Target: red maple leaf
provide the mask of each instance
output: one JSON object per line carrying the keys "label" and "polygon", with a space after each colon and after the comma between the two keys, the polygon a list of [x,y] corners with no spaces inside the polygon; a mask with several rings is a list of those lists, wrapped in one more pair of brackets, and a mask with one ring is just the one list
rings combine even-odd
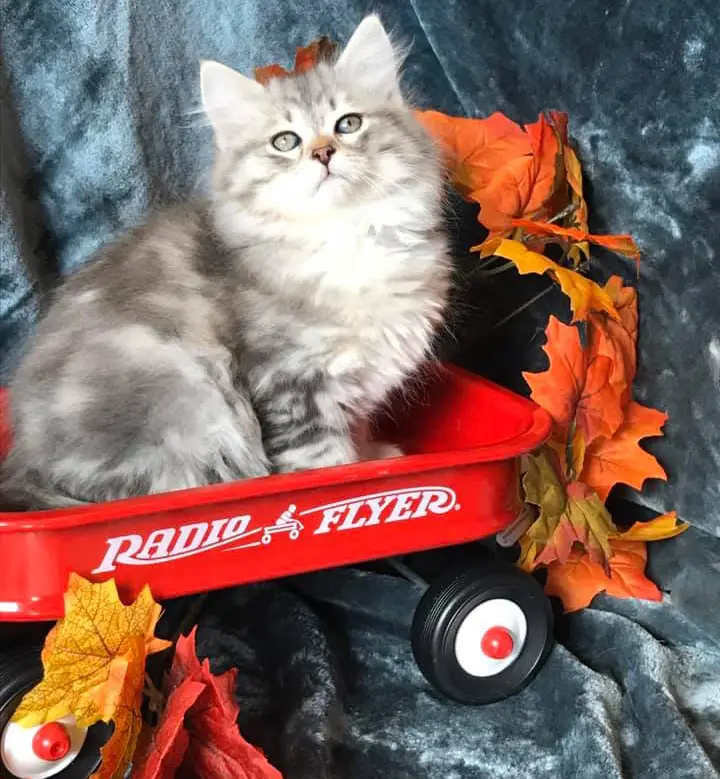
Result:
{"label": "red maple leaf", "polygon": [[160,723],[134,760],[132,779],[198,779],[282,779],[281,775],[267,760],[262,753],[243,738],[237,726],[239,707],[233,695],[237,671],[233,669],[217,676],[212,674],[207,659],[201,663],[195,653],[195,629],[188,638],[182,637],[177,642],[174,660],[164,685],[167,701]]}
{"label": "red maple leaf", "polygon": [[172,690],[168,696],[161,721],[141,743],[133,759],[132,779],[174,779],[185,756],[191,739],[185,727],[184,718],[189,708],[194,704],[205,689],[205,684],[189,678],[182,681],[179,686]]}
{"label": "red maple leaf", "polygon": [[307,46],[297,48],[294,66],[293,70],[287,70],[278,64],[272,64],[267,66],[255,68],[255,79],[259,82],[265,84],[270,80],[276,78],[284,78],[300,74],[313,68],[318,62],[332,60],[338,45],[323,35],[323,37],[311,43]]}

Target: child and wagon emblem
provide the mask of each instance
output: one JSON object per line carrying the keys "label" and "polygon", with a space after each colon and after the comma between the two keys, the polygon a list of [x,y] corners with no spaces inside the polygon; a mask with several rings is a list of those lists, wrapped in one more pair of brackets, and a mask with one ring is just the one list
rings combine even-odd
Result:
{"label": "child and wagon emblem", "polygon": [[290,540],[295,541],[299,538],[301,533],[304,529],[303,525],[294,515],[297,509],[296,504],[290,504],[287,510],[282,513],[275,523],[264,527],[261,542],[264,546],[270,544],[275,535],[283,534],[287,534]]}

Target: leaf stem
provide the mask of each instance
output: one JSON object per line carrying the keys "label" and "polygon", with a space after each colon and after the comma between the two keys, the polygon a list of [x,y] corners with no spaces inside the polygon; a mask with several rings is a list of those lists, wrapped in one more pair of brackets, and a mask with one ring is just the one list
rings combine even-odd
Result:
{"label": "leaf stem", "polygon": [[161,715],[165,705],[165,696],[155,685],[150,675],[146,671],[145,676],[145,686],[144,693],[148,700],[148,704],[150,711],[158,717]]}
{"label": "leaf stem", "polygon": [[571,203],[552,218],[548,219],[548,223],[556,223],[560,221],[566,217],[574,213],[577,209],[577,204]]}
{"label": "leaf stem", "polygon": [[507,261],[493,268],[485,269],[481,269],[478,271],[479,275],[484,276],[493,276],[507,271],[515,267],[514,263]]}
{"label": "leaf stem", "polygon": [[551,283],[548,287],[514,310],[490,328],[490,332],[500,328],[501,327],[542,298],[555,288],[555,284]]}

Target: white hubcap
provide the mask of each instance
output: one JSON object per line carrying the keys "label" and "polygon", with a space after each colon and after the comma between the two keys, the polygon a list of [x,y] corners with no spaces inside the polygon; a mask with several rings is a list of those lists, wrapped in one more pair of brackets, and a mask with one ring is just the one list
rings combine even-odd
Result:
{"label": "white hubcap", "polygon": [[[522,610],[515,602],[505,599],[492,599],[479,604],[465,617],[458,630],[455,641],[455,653],[459,665],[468,674],[477,677],[488,677],[498,674],[513,664],[520,654],[525,644],[527,633],[527,621]],[[497,635],[505,642],[498,652],[499,656],[494,657],[484,651],[484,637]]]}
{"label": "white hubcap", "polygon": [[38,756],[33,749],[33,740],[36,734],[43,726],[25,728],[15,723],[8,723],[4,729],[0,741],[0,756],[4,767],[19,779],[49,779],[64,770],[77,756],[81,750],[87,734],[87,728],[77,727],[75,718],[71,715],[56,720],[64,726],[71,742],[66,754],[60,760],[45,760]]}

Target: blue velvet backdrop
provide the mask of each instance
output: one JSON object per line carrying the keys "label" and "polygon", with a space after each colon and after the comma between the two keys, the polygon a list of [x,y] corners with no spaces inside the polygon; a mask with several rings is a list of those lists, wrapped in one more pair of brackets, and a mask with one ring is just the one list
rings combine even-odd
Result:
{"label": "blue velvet backdrop", "polygon": [[[531,121],[545,107],[566,110],[589,180],[593,226],[598,231],[633,233],[642,248],[639,399],[670,412],[666,438],[651,445],[672,474],[669,486],[653,485],[640,498],[654,509],[674,508],[697,528],[676,541],[656,545],[651,565],[667,596],[659,606],[599,598],[595,608],[562,623],[562,643],[533,687],[516,699],[480,710],[461,709],[433,699],[414,670],[404,638],[409,588],[384,576],[334,572],[314,578],[306,588],[312,610],[280,586],[214,596],[203,618],[203,646],[221,664],[240,663],[248,728],[266,747],[288,775],[437,779],[495,777],[712,777],[720,757],[720,635],[714,602],[720,589],[720,284],[714,253],[720,244],[720,49],[720,17],[714,0],[684,4],[678,0],[447,0],[390,0],[374,3],[388,24],[414,43],[406,77],[420,103],[451,113],[480,116],[499,109],[518,121]],[[368,8],[365,0],[347,3],[221,0],[0,0],[0,381],[6,378],[46,290],[116,232],[133,223],[152,202],[175,200],[202,187],[208,160],[208,135],[197,115],[198,60],[211,57],[249,73],[255,64],[290,61],[294,48],[324,33],[344,41]],[[539,306],[496,330],[492,324],[543,286],[544,280],[505,277],[487,301],[470,273],[466,295],[478,308],[477,326],[464,323],[460,359],[516,387],[520,371],[538,363],[538,330],[547,307]],[[292,656],[257,648],[268,598],[287,607],[273,625],[316,646],[316,666],[300,650]],[[284,728],[301,709],[309,718],[308,730],[330,733],[336,748],[298,751]],[[307,680],[277,709],[246,701],[268,699],[294,662]],[[613,258],[605,258],[597,273],[633,271]],[[256,635],[238,637],[238,615],[258,625]],[[248,669],[249,655],[263,669],[261,685]],[[330,637],[341,635],[350,649],[339,653]]]}

